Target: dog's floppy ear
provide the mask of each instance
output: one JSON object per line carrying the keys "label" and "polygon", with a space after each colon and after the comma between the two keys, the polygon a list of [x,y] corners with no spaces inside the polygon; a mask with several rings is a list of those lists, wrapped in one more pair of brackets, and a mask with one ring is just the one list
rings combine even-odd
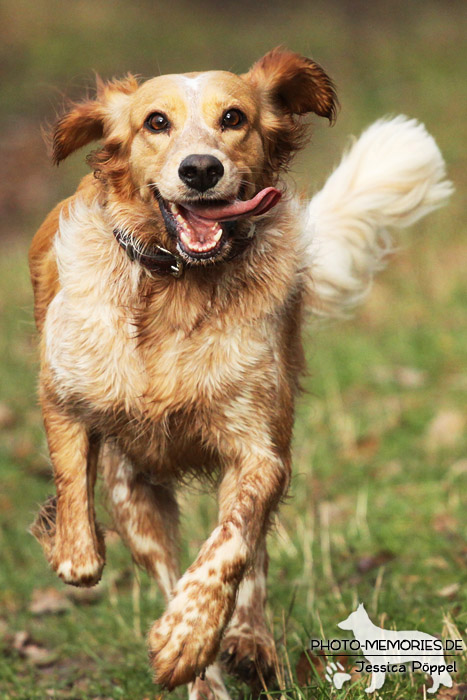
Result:
{"label": "dog's floppy ear", "polygon": [[269,52],[257,62],[253,66],[243,77],[254,85],[269,98],[274,105],[290,114],[301,115],[312,112],[327,118],[331,123],[335,120],[338,103],[333,82],[321,67],[310,59],[280,47]]}
{"label": "dog's floppy ear", "polygon": [[125,79],[103,82],[97,75],[97,94],[96,99],[89,99],[79,103],[75,103],[71,109],[59,119],[53,130],[52,143],[52,155],[54,163],[58,164],[73,152],[93,141],[101,139],[115,126],[129,95],[137,89],[138,83],[135,77],[129,74]]}
{"label": "dog's floppy ear", "polygon": [[294,153],[304,145],[308,126],[301,120],[302,115],[312,112],[328,118],[331,123],[335,120],[338,103],[333,83],[321,67],[310,59],[279,47],[271,51],[262,58],[242,77],[252,85],[259,95],[261,107],[260,117],[265,157],[264,170],[269,184],[279,177],[280,171],[287,167]]}
{"label": "dog's floppy ear", "polygon": [[55,164],[58,164],[76,150],[86,145],[91,142],[102,138],[104,131],[104,122],[105,114],[102,105],[97,101],[93,100],[89,100],[75,105],[73,109],[59,119],[55,126],[53,133],[53,152],[52,156]]}

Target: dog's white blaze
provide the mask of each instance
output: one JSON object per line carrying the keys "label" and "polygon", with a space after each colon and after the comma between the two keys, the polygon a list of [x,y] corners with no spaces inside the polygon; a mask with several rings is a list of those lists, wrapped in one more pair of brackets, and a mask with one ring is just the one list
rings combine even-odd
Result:
{"label": "dog's white blaze", "polygon": [[207,123],[203,114],[202,108],[203,88],[210,78],[208,73],[192,77],[180,75],[173,76],[174,81],[179,84],[187,110],[188,116],[180,132],[174,135],[174,143],[166,161],[158,177],[157,187],[164,199],[170,202],[186,199],[186,187],[179,175],[179,167],[181,163],[187,156],[195,154],[205,154],[214,156],[221,162],[224,168],[224,174],[215,188],[217,199],[231,199],[237,195],[240,186],[241,176],[236,166],[226,155],[219,144],[219,138],[218,129]]}

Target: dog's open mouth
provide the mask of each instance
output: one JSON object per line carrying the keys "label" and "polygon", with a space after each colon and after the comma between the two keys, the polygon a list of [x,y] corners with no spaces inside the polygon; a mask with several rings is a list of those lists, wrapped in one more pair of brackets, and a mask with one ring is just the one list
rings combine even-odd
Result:
{"label": "dog's open mouth", "polygon": [[169,234],[176,236],[177,240],[177,245],[180,251],[191,258],[204,260],[215,257],[221,250],[234,233],[237,221],[251,217],[264,214],[277,204],[281,196],[281,192],[273,187],[266,187],[249,200],[236,199],[232,202],[221,200],[206,200],[171,202],[164,200],[156,190],[155,193]]}

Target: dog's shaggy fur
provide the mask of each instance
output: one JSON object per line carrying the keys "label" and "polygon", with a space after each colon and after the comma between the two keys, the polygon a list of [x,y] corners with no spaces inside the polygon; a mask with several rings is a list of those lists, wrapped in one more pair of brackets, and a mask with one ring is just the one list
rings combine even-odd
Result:
{"label": "dog's shaggy fur", "polygon": [[[101,577],[105,556],[104,535],[95,520],[93,494],[97,471],[102,471],[117,528],[136,559],[158,581],[167,601],[167,610],[149,631],[149,649],[156,680],[169,688],[189,682],[191,697],[228,698],[216,659],[220,650],[229,670],[242,674],[255,685],[256,671],[267,681],[273,668],[273,641],[264,619],[267,561],[265,538],[272,515],[288,487],[291,467],[290,450],[295,398],[302,366],[301,329],[306,306],[318,314],[339,315],[364,296],[389,244],[387,226],[406,226],[443,202],[450,192],[439,150],[421,125],[401,117],[376,123],[356,143],[309,207],[283,187],[281,175],[306,134],[301,116],[311,111],[332,121],[337,107],[333,83],[315,62],[285,50],[273,50],[242,76],[221,72],[159,77],[140,84],[133,77],[98,85],[97,98],[74,105],[56,125],[53,143],[56,163],[95,139],[103,144],[89,159],[94,173],[84,178],[76,193],[53,210],[36,235],[29,254],[37,323],[42,338],[40,395],[57,492],[33,527],[55,572],[70,585],[94,585]],[[180,579],[177,558],[177,484],[190,475],[219,475],[219,521],[192,564]],[[156,246],[169,250],[183,270],[181,277],[150,271],[138,255]]]}

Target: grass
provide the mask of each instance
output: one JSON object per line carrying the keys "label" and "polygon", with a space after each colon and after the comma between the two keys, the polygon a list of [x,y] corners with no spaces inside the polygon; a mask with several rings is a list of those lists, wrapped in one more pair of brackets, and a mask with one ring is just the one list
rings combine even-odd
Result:
{"label": "grass", "polygon": [[[435,3],[394,3],[392,13],[377,3],[353,20],[340,3],[298,5],[293,18],[273,2],[266,12],[236,14],[230,6],[214,25],[206,23],[210,5],[206,0],[195,23],[183,24],[183,2],[173,3],[174,20],[162,6],[154,32],[161,49],[162,70],[184,70],[195,52],[201,68],[219,66],[243,69],[266,49],[281,42],[319,58],[337,78],[343,109],[335,131],[316,129],[313,146],[298,160],[293,174],[300,184],[318,186],[342,148],[347,134],[387,112],[405,112],[425,121],[445,153],[457,191],[449,207],[418,225],[376,284],[371,297],[352,322],[310,326],[307,342],[309,377],[298,407],[294,446],[295,478],[270,543],[269,611],[287,690],[282,695],[290,700],[364,697],[365,681],[334,691],[303,655],[311,637],[340,637],[337,625],[362,600],[375,623],[450,637],[467,634],[466,500],[467,488],[466,439],[459,426],[467,392],[466,356],[465,209],[466,165],[462,145],[467,139],[465,64],[465,11],[453,2],[451,13]],[[10,411],[0,424],[0,699],[42,700],[46,698],[153,700],[160,696],[149,675],[144,638],[149,625],[162,611],[161,597],[146,574],[136,571],[119,539],[111,539],[103,582],[94,601],[73,598],[62,614],[33,615],[29,608],[35,592],[51,587],[65,595],[66,589],[48,569],[38,545],[26,531],[40,502],[52,491],[46,447],[36,397],[37,353],[26,264],[26,240],[5,246],[0,264],[0,403]],[[41,1],[28,13],[21,3],[5,3],[11,23],[10,52],[26,80],[6,85],[6,106],[12,115],[35,108],[40,121],[48,109],[44,96],[50,84],[60,85],[95,68],[106,74],[130,69],[150,75],[154,50],[145,13],[155,22],[155,4],[141,2],[135,15],[124,2],[94,4],[97,22],[90,22],[90,3],[84,1],[65,7],[56,2],[49,18]],[[215,518],[215,498],[195,492],[182,494],[184,540],[183,565],[191,562]],[[391,676],[378,695],[383,698],[422,698],[425,675]],[[82,152],[49,181],[42,212],[75,181],[81,170]],[[457,683],[467,682],[467,656],[458,657]],[[17,215],[31,232],[40,217],[31,211]],[[236,44],[224,40],[234,17],[238,19]],[[228,681],[234,698],[247,697],[245,688]],[[104,24],[106,40],[98,43],[98,23]],[[28,632],[30,645],[21,644],[20,632]],[[38,658],[32,642],[50,655]],[[179,25],[178,45],[169,30]],[[185,698],[185,690],[177,690],[172,697]]]}

